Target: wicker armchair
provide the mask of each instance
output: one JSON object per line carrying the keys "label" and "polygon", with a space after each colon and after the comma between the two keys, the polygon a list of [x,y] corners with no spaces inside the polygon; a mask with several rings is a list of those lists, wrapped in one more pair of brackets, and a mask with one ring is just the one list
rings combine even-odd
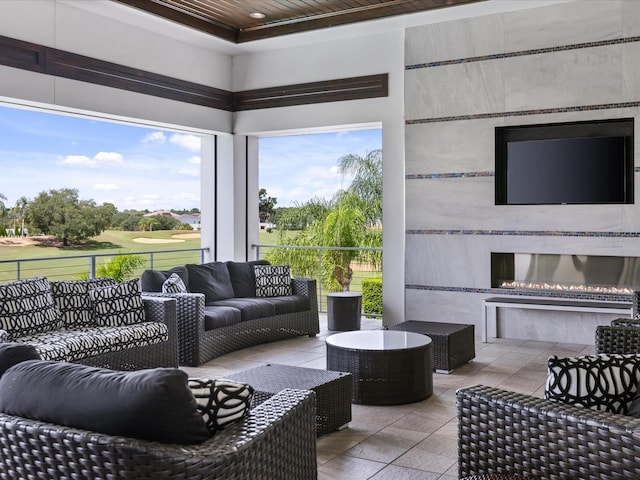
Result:
{"label": "wicker armchair", "polygon": [[457,390],[458,441],[459,451],[459,477],[487,474],[508,474],[519,475],[525,478],[599,480],[633,478],[640,478],[640,418],[592,410],[481,385]]}
{"label": "wicker armchair", "polygon": [[182,366],[198,366],[212,359],[230,352],[254,345],[305,335],[313,336],[319,333],[319,322],[316,283],[314,279],[300,278],[293,278],[291,284],[294,295],[303,295],[309,297],[310,309],[306,311],[282,314],[245,321],[232,325],[206,330],[205,325],[205,296],[201,293],[169,293],[143,292],[143,296],[156,296],[172,298],[177,301],[177,332],[179,361]]}
{"label": "wicker armchair", "polygon": [[610,325],[597,326],[595,334],[595,352],[599,354],[602,353],[617,354],[640,353],[640,319],[620,318],[612,321]]}
{"label": "wicker armchair", "polygon": [[210,440],[198,445],[173,445],[112,436],[49,424],[24,418],[0,414],[0,478],[27,480],[44,478],[59,480],[84,479],[113,479],[146,480],[174,479],[191,480],[209,479],[244,480],[311,480],[317,478],[315,409],[315,392],[289,389],[280,392],[252,410],[246,418],[215,434]]}

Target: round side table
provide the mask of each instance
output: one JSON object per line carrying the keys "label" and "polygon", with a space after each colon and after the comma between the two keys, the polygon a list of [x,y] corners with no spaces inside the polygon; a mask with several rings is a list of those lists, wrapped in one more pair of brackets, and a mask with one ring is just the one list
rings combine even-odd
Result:
{"label": "round side table", "polygon": [[357,404],[380,405],[391,405],[418,402],[430,396],[433,391],[432,350],[432,340],[427,336],[417,333],[386,330],[362,330],[335,334],[326,338],[327,356],[327,370],[347,372],[352,373],[352,402]]}
{"label": "round side table", "polygon": [[362,294],[355,292],[337,292],[327,294],[327,325],[329,330],[340,331],[345,331],[360,330],[362,302]]}

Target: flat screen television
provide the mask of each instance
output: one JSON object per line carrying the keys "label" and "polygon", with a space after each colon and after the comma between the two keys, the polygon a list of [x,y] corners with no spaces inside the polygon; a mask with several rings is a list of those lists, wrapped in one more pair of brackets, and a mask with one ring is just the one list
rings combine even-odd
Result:
{"label": "flat screen television", "polygon": [[634,200],[634,155],[633,150],[634,118],[536,125],[495,127],[495,205],[572,204],[632,204]]}

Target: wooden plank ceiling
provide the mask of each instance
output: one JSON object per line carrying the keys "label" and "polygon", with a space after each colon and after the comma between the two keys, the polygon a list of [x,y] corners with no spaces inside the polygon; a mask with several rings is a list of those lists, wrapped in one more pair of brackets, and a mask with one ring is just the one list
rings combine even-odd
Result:
{"label": "wooden plank ceiling", "polygon": [[[487,0],[112,0],[125,4],[202,31],[235,43],[239,43],[305,31],[411,13],[478,2]],[[265,18],[255,18],[253,14],[263,14]]]}

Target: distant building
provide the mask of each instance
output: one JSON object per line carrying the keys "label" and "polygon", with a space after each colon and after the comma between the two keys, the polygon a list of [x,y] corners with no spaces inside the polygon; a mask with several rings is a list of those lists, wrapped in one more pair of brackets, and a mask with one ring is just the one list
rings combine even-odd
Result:
{"label": "distant building", "polygon": [[168,217],[172,217],[178,219],[180,216],[177,214],[167,210],[158,210],[143,215],[143,217],[162,216]]}
{"label": "distant building", "polygon": [[182,223],[190,224],[193,230],[200,231],[201,225],[201,220],[200,215],[188,214],[180,215],[179,214],[176,218]]}

